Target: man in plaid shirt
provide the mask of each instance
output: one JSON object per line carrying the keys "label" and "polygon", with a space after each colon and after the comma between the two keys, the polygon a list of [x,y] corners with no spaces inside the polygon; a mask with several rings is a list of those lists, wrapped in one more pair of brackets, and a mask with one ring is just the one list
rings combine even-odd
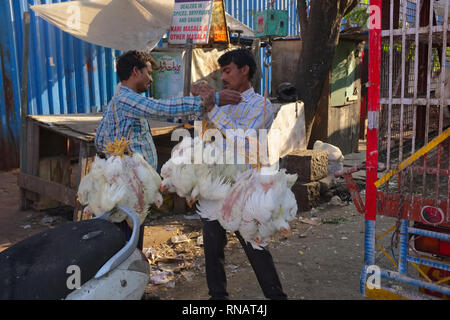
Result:
{"label": "man in plaid shirt", "polygon": [[[132,141],[129,146],[130,152],[139,152],[156,171],[158,163],[156,149],[152,137],[147,119],[154,118],[194,115],[202,116],[203,104],[208,112],[217,104],[223,105],[240,102],[241,96],[239,92],[231,90],[224,90],[215,94],[213,89],[208,87],[196,88],[195,92],[196,96],[158,100],[142,96],[141,93],[146,92],[152,83],[152,65],[156,68],[156,62],[152,57],[144,52],[132,50],[123,54],[117,61],[117,70],[118,76],[121,81],[121,86],[109,103],[97,130],[95,140],[96,149],[100,152],[105,151],[105,146],[116,138],[125,137]],[[132,232],[127,223],[124,221],[117,226],[124,232],[126,239],[130,239]],[[141,225],[138,248],[142,250],[143,244],[143,225]]]}
{"label": "man in plaid shirt", "polygon": [[158,163],[156,149],[152,137],[147,119],[152,118],[173,117],[191,115],[202,116],[203,104],[208,112],[218,103],[222,105],[239,103],[241,99],[240,93],[232,90],[224,90],[216,95],[212,89],[206,87],[196,91],[196,96],[158,100],[142,96],[141,93],[146,92],[152,83],[152,66],[157,67],[154,59],[144,52],[132,50],[123,54],[117,61],[117,73],[122,85],[109,103],[97,130],[95,140],[95,146],[98,151],[104,151],[107,143],[113,141],[116,136],[119,140],[122,136],[131,140],[130,151],[140,153],[149,164],[156,170]]}

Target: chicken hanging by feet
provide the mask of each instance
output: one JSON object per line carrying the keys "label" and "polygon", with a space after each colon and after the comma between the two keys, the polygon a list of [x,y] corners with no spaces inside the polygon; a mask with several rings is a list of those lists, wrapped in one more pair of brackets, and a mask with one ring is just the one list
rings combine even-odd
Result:
{"label": "chicken hanging by feet", "polygon": [[[154,204],[158,207],[162,205],[163,199],[159,189],[161,182],[161,178],[157,173],[145,160],[138,152],[131,155],[126,155],[122,152],[116,152],[114,142],[107,147],[111,154],[106,160],[96,156],[92,164],[90,172],[81,179],[77,194],[79,203],[86,206],[82,213],[87,216],[93,215],[97,216],[109,211],[119,205],[127,206],[135,211],[139,216],[142,225],[149,211],[150,205]],[[123,221],[127,216],[121,212],[116,212],[111,217],[111,221],[117,223]],[[116,140],[116,147],[118,144],[123,151],[123,140]],[[132,227],[132,222],[127,219],[128,224]]]}

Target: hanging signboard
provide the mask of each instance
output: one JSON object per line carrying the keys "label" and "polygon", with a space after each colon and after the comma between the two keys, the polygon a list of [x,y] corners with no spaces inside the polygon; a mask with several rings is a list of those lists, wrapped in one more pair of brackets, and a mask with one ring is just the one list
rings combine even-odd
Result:
{"label": "hanging signboard", "polygon": [[214,0],[199,0],[195,1],[189,0],[175,0],[174,10],[173,14],[172,23],[170,30],[169,41],[170,44],[186,44],[188,39],[192,39],[194,44],[207,44],[209,40],[210,25],[213,5]]}
{"label": "hanging signboard", "polygon": [[212,15],[211,22],[210,34],[209,38],[211,43],[215,42],[216,43],[227,43],[229,42],[227,26],[225,14],[225,10],[223,0],[215,0],[214,2]]}
{"label": "hanging signboard", "polygon": [[163,99],[175,97],[183,97],[184,81],[183,52],[152,52],[152,55],[155,59],[158,67],[154,69],[152,75],[153,81],[153,85],[152,89],[154,98],[159,99]]}

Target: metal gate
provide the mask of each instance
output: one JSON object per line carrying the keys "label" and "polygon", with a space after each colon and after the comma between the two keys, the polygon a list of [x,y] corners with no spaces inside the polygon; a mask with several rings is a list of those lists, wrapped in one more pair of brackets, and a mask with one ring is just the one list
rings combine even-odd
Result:
{"label": "metal gate", "polygon": [[[371,16],[370,23],[368,119],[366,169],[366,199],[364,208],[358,194],[352,193],[358,208],[365,216],[365,246],[364,265],[361,277],[361,295],[378,298],[421,297],[418,289],[407,295],[401,286],[419,288],[421,292],[431,291],[442,299],[450,297],[450,208],[450,97],[450,85],[448,81],[450,50],[448,43],[450,33],[449,20],[449,0],[371,0],[370,5]],[[376,236],[376,220],[379,215],[394,217],[395,225]],[[401,284],[400,289],[373,286],[368,280],[378,277],[382,279]],[[417,248],[424,243],[424,239],[438,243],[438,251],[425,254]],[[376,265],[377,252],[383,253],[393,265],[393,269],[381,268]],[[433,279],[423,268],[435,268],[445,273],[438,279]],[[379,244],[380,238],[391,235],[390,252]],[[347,171],[347,178],[356,168]]]}

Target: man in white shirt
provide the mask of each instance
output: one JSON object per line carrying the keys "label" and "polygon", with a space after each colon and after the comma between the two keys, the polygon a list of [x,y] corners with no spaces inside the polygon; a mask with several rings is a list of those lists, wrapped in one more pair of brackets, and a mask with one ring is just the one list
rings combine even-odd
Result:
{"label": "man in white shirt", "polygon": [[[208,120],[226,136],[239,139],[245,139],[245,134],[235,130],[242,129],[244,133],[247,129],[268,129],[273,121],[274,116],[270,102],[260,95],[254,92],[250,82],[256,70],[255,60],[250,52],[244,49],[237,49],[226,53],[220,57],[218,61],[221,69],[224,88],[241,92],[242,101],[237,105],[214,106],[208,113]],[[226,275],[224,265],[224,249],[227,242],[226,231],[217,220],[213,221],[202,219],[206,273],[210,299],[227,299],[228,295],[226,288]],[[272,299],[288,299],[283,291],[270,252],[264,248],[261,250],[255,249],[236,232],[238,238],[252,266],[265,297]]]}

